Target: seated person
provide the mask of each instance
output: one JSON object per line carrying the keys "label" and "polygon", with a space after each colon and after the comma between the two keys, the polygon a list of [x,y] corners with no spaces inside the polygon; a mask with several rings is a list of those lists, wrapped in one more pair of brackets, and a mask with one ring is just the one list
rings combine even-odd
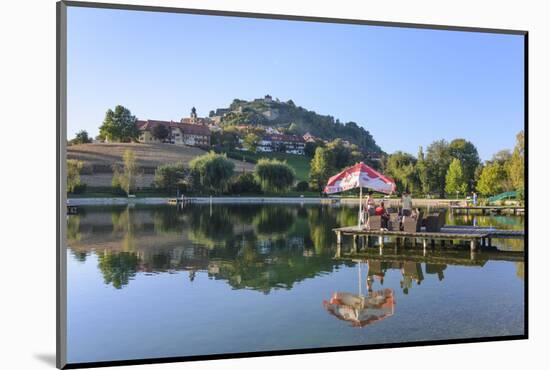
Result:
{"label": "seated person", "polygon": [[382,201],[379,206],[375,209],[375,215],[377,216],[381,216],[382,223],[382,227],[385,228],[387,228],[388,224],[389,216],[390,218],[389,214],[384,206],[384,202]]}

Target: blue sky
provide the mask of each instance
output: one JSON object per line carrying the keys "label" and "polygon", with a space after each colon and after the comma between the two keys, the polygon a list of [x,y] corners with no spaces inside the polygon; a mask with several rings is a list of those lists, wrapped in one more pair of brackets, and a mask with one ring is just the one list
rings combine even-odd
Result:
{"label": "blue sky", "polygon": [[106,110],[121,103],[140,119],[178,120],[189,115],[191,107],[195,106],[200,116],[206,116],[210,110],[228,106],[234,98],[251,99],[269,94],[282,100],[292,99],[296,104],[321,114],[329,114],[344,122],[354,121],[369,130],[383,150],[390,153],[400,149],[416,155],[419,145],[425,146],[437,139],[465,138],[476,145],[482,159],[488,159],[501,148],[514,148],[515,134],[523,128],[524,109],[523,102],[523,36],[272,20],[68,7],[68,134],[71,139],[78,130],[85,129],[93,136],[97,135]]}

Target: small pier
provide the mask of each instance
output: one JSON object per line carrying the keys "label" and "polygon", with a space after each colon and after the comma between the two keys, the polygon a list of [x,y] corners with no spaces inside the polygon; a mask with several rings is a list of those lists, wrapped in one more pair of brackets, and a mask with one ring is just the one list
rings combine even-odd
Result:
{"label": "small pier", "polygon": [[514,215],[524,213],[525,210],[523,206],[468,206],[452,205],[448,208],[450,208],[452,214],[459,213],[464,213],[468,214],[471,212],[481,212],[482,214],[491,213],[511,213]]}
{"label": "small pier", "polygon": [[172,198],[168,199],[168,204],[173,205],[182,205],[192,203],[194,202],[194,198],[185,197],[181,196],[183,197]]}
{"label": "small pier", "polygon": [[491,242],[493,238],[524,239],[524,232],[520,230],[506,230],[484,227],[462,226],[443,226],[439,232],[428,232],[423,229],[417,232],[393,231],[382,229],[367,229],[361,226],[354,226],[337,228],[333,229],[337,237],[337,244],[341,245],[343,236],[352,236],[355,247],[359,238],[363,238],[363,245],[369,245],[369,239],[373,237],[378,239],[380,247],[383,247],[385,238],[395,239],[396,245],[405,244],[408,239],[416,246],[417,241],[420,240],[424,249],[428,248],[428,243],[434,248],[437,240],[441,246],[445,246],[447,241],[452,246],[456,240],[457,243],[465,242],[469,243],[471,251],[475,251],[480,247],[491,247]]}

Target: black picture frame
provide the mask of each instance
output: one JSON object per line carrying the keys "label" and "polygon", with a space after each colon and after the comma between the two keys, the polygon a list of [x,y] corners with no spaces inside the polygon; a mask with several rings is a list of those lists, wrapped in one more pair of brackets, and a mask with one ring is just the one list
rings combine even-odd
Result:
{"label": "black picture frame", "polygon": [[[57,185],[56,190],[57,207],[56,222],[56,286],[56,366],[60,369],[69,369],[180,362],[238,358],[351,351],[373,349],[411,347],[518,340],[529,339],[528,297],[529,261],[529,180],[528,176],[529,140],[529,98],[528,94],[529,74],[528,31],[520,30],[410,23],[289,15],[167,7],[72,1],[61,1],[56,4],[57,23],[56,104],[57,135],[56,170]],[[66,183],[67,83],[67,7],[73,7],[151,12],[177,13],[216,16],[330,23],[438,30],[519,35],[524,37],[524,101],[525,165],[525,207],[524,270],[525,276],[524,285],[524,334],[505,336],[421,341],[399,343],[346,346],[234,353],[191,356],[131,359],[116,361],[107,361],[80,363],[67,363],[66,358],[67,283],[66,276],[67,269],[66,252]]]}

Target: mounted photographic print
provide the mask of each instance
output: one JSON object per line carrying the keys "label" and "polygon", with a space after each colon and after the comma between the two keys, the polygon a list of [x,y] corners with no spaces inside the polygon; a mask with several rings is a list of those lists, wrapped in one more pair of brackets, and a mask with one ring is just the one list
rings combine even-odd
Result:
{"label": "mounted photographic print", "polygon": [[323,18],[60,1],[58,5],[58,368],[118,365],[520,339],[527,339],[527,62],[527,32]]}

